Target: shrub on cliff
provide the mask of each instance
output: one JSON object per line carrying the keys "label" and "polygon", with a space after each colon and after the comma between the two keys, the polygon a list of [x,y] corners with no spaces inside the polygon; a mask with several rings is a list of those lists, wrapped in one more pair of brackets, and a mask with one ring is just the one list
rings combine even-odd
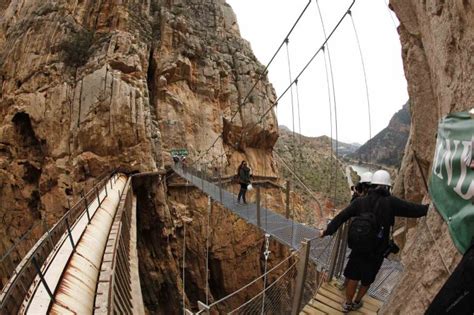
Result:
{"label": "shrub on cliff", "polygon": [[67,38],[63,41],[60,47],[63,53],[63,60],[67,66],[74,67],[79,67],[85,64],[91,55],[91,46],[93,42],[93,32],[86,30],[82,30],[72,34]]}

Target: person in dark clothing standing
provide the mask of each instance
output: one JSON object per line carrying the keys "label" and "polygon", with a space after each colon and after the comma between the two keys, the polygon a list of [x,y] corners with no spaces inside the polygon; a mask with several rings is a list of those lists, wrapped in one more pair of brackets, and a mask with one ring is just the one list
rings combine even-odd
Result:
{"label": "person in dark clothing standing", "polygon": [[244,204],[246,204],[246,196],[247,188],[250,183],[250,169],[247,165],[246,161],[242,161],[238,169],[237,173],[240,185],[240,189],[237,200],[239,204],[241,199],[242,199]]}
{"label": "person in dark clothing standing", "polygon": [[[368,196],[357,198],[346,208],[339,213],[328,225],[325,231],[322,232],[322,237],[334,234],[341,225],[351,218],[354,218],[349,229],[349,238],[348,243],[352,250],[349,257],[349,260],[344,271],[344,275],[348,280],[346,288],[346,300],[343,305],[344,312],[359,309],[362,305],[362,299],[372,283],[373,283],[382,264],[391,240],[391,228],[394,224],[395,216],[402,217],[418,218],[426,215],[428,209],[428,205],[420,205],[408,202],[390,195],[391,180],[389,173],[382,170],[380,170],[374,173],[372,180],[372,187],[369,191]],[[373,230],[373,241],[369,244],[357,244],[351,245],[351,232],[356,220],[360,222],[364,220],[369,223],[371,219],[373,224],[366,229]],[[354,297],[359,281],[361,285],[354,301]]]}

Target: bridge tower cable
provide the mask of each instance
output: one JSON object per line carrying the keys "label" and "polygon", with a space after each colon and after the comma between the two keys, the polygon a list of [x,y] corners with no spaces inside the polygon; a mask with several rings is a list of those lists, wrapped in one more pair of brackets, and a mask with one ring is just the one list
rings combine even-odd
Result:
{"label": "bridge tower cable", "polygon": [[[329,46],[327,42],[323,48],[325,66],[326,80],[328,92],[328,100],[330,119],[330,166],[328,180],[328,190],[332,185],[332,170],[334,166],[334,149],[333,128],[332,97],[333,97],[335,103],[336,99],[335,88],[333,72],[332,63]],[[324,21],[318,0],[315,1],[320,22],[323,32],[324,38],[327,39],[327,35]],[[332,89],[333,93],[331,98],[331,87],[330,80],[332,83]]]}
{"label": "bridge tower cable", "polygon": [[368,152],[369,150],[368,161],[370,165],[372,161],[372,144],[371,142],[372,138],[372,134],[371,111],[370,98],[369,89],[367,75],[363,54],[357,29],[354,20],[351,10],[348,10],[350,18],[357,44],[359,54],[362,68],[365,86],[366,98],[367,102],[368,122],[369,131]]}
{"label": "bridge tower cable", "polygon": [[[240,101],[238,107],[231,115],[230,122],[232,122],[240,111],[242,107],[246,104],[252,93],[260,81],[265,78],[266,75],[270,66],[273,62],[281,50],[286,41],[291,35],[310,5],[312,0],[309,0],[292,26],[275,52],[272,57],[258,77],[254,84],[246,94],[241,103]],[[215,146],[219,138],[222,137],[222,134],[218,136],[205,152],[201,154],[196,158],[196,162],[203,158],[203,156],[209,152],[211,148]]]}

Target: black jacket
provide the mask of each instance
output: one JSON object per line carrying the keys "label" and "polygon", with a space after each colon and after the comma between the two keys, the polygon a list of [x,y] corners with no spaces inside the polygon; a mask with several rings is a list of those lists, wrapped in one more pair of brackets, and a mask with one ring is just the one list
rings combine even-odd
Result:
{"label": "black jacket", "polygon": [[250,184],[250,168],[249,168],[246,166],[241,166],[239,169],[238,173],[239,177],[239,182],[243,184]]}
{"label": "black jacket", "polygon": [[387,248],[390,236],[390,227],[394,225],[395,216],[402,217],[418,218],[426,215],[428,209],[428,205],[420,205],[405,201],[393,196],[387,191],[383,189],[375,189],[369,191],[367,196],[354,199],[349,206],[340,212],[328,225],[324,235],[333,235],[341,225],[352,217],[358,216],[362,213],[371,211],[375,212],[378,223],[383,229],[383,235],[377,247],[376,253],[381,254]]}

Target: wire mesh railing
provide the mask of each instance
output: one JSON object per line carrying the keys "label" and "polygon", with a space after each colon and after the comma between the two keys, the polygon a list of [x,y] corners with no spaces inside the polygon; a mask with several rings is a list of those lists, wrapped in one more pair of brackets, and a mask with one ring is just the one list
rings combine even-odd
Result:
{"label": "wire mesh railing", "polygon": [[[300,259],[299,251],[294,251],[288,256],[267,271],[244,286],[233,292],[207,305],[201,302],[197,302],[200,310],[194,314],[219,314],[223,313],[230,314],[250,314],[261,313],[263,309],[265,314],[280,314],[277,312],[271,312],[278,308],[283,309],[290,308],[295,288],[295,279],[297,272],[297,265]],[[187,311],[188,315],[193,312]]]}
{"label": "wire mesh railing", "polygon": [[[108,182],[112,183],[112,174],[102,176],[92,189],[90,190],[56,222],[52,228],[46,230],[33,246],[17,265],[11,263],[19,258],[12,255],[18,255],[18,249],[24,246],[28,243],[16,242],[6,253],[0,261],[2,273],[2,278],[10,279],[3,288],[0,297],[0,314],[11,314],[15,313],[19,310],[28,291],[36,276],[39,275],[42,281],[41,267],[62,237],[67,234],[74,248],[74,243],[71,234],[71,226],[82,216],[86,214],[90,222],[89,205],[97,198],[99,205],[107,196],[107,186]],[[99,193],[105,187],[105,195],[101,201]],[[46,283],[45,285],[51,297],[52,295]]]}

